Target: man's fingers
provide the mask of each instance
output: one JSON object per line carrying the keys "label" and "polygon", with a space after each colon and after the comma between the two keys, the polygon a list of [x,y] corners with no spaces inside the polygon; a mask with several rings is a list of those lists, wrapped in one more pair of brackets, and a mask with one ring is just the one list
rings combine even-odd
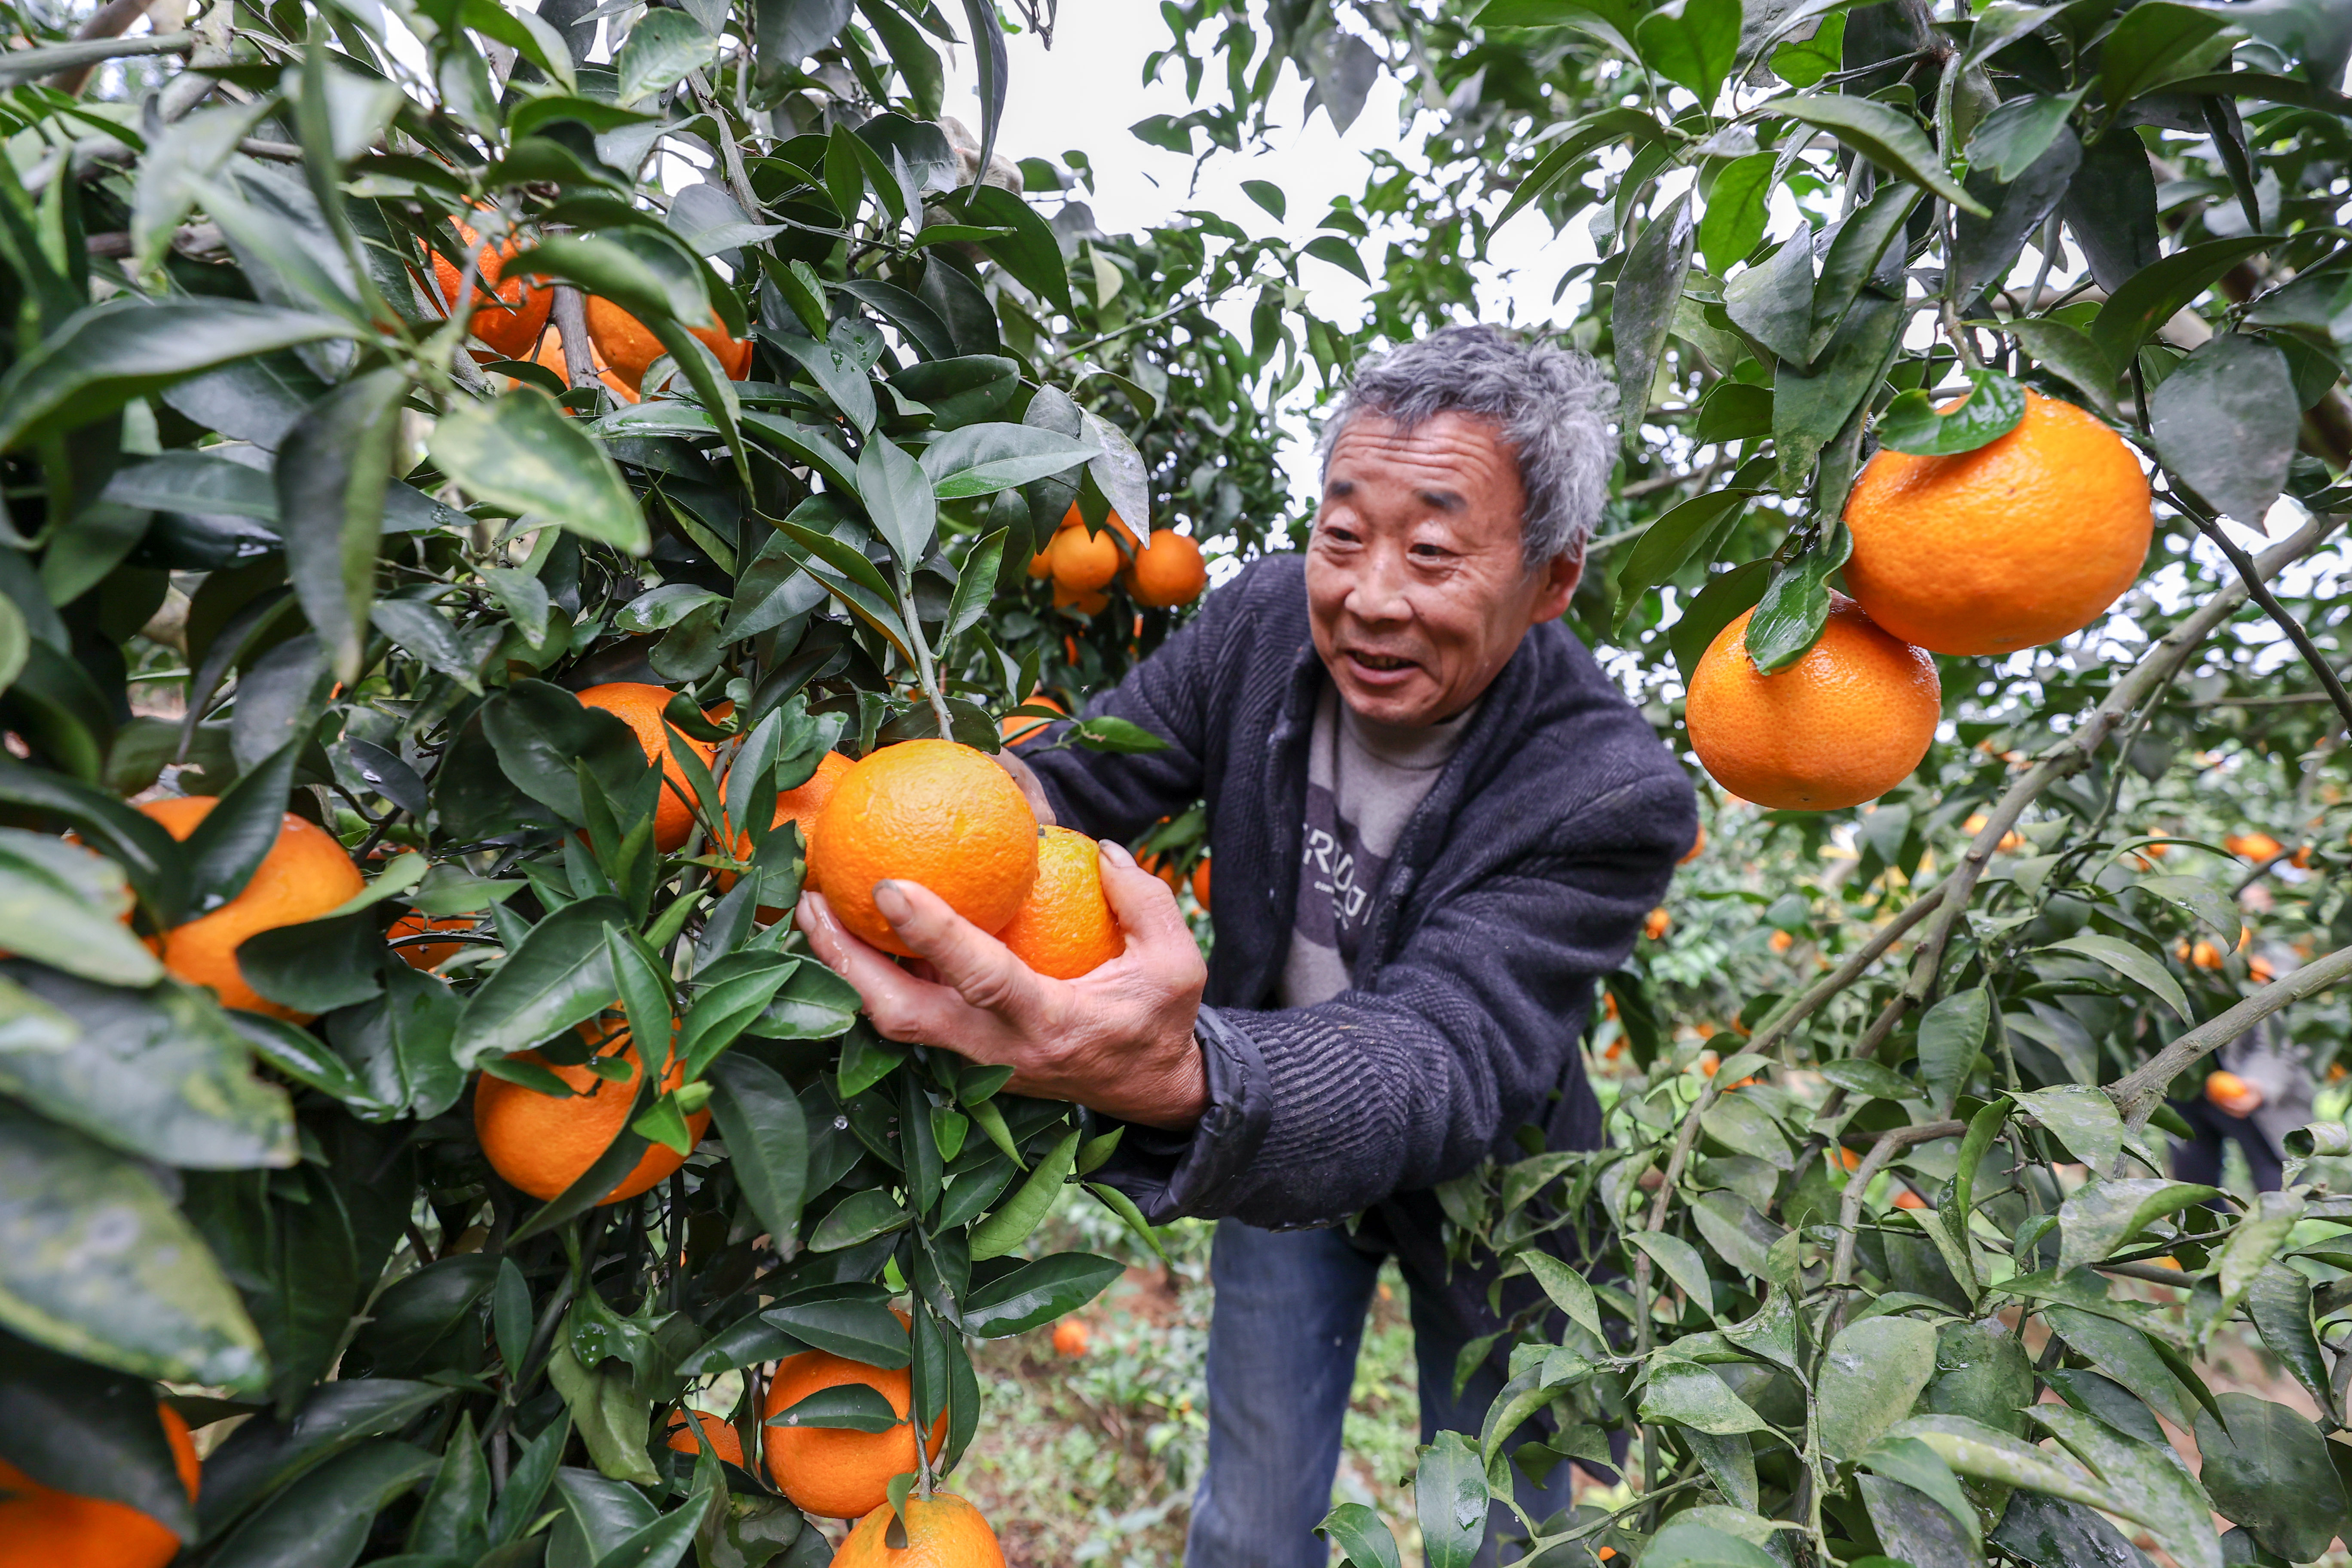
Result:
{"label": "man's fingers", "polygon": [[1040,978],[994,938],[958,914],[945,900],[919,883],[896,879],[877,884],[874,903],[908,948],[932,966],[941,983],[954,989],[969,1005],[992,1012],[1011,1014],[1031,1000]]}
{"label": "man's fingers", "polygon": [[1099,842],[1099,871],[1106,899],[1123,931],[1150,943],[1181,941],[1191,947],[1193,941],[1172,890],[1158,876],[1141,869],[1126,848],[1108,839]]}

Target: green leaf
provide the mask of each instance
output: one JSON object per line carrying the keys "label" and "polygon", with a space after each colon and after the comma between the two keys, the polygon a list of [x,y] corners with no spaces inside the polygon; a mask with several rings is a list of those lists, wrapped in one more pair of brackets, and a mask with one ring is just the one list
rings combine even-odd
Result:
{"label": "green leaf", "polygon": [[1531,1249],[1523,1256],[1530,1274],[1550,1300],[1573,1321],[1603,1343],[1608,1342],[1599,1318],[1596,1300],[1591,1287],[1582,1275],[1562,1260],[1541,1249]]}
{"label": "green leaf", "polygon": [[1081,1252],[1050,1256],[1013,1269],[970,1291],[961,1303],[965,1331],[978,1338],[1003,1338],[1033,1329],[1075,1310],[1095,1299],[1124,1272],[1124,1266],[1114,1259]]}
{"label": "green leaf", "polygon": [[1654,217],[1626,253],[1612,298],[1612,325],[1620,395],[1619,426],[1621,441],[1630,446],[1638,440],[1641,423],[1649,409],[1653,383],[1689,268],[1694,238],[1687,192]]}
{"label": "green leaf", "polygon": [[264,1498],[282,1491],[291,1480],[368,1438],[396,1433],[435,1405],[451,1397],[451,1390],[436,1384],[384,1378],[335,1380],[320,1384],[306,1399],[298,1416],[283,1418],[264,1411],[240,1425],[208,1458],[198,1503],[200,1533],[213,1538]]}
{"label": "green leaf", "polygon": [[2050,950],[2074,952],[2095,960],[2152,993],[2185,1023],[2194,1023],[2185,992],[2171,973],[2158,960],[2142,950],[2117,938],[2094,932],[2083,932],[2050,944]]}
{"label": "green leaf", "polygon": [[1780,1561],[1760,1547],[1738,1537],[1697,1522],[1679,1519],[1666,1525],[1643,1547],[1642,1562],[1645,1568],[1776,1568]]}
{"label": "green leaf", "polygon": [[1008,1254],[1017,1248],[1039,1225],[1057,1199],[1065,1183],[1073,1171],[1083,1132],[1074,1128],[1039,1163],[1015,1194],[971,1232],[971,1255],[975,1263]]}
{"label": "green leaf", "polygon": [[2231,40],[2222,35],[2231,28],[2227,13],[2170,0],[2144,0],[2125,12],[2105,40],[2099,54],[2101,90],[2109,110],[2119,110],[2134,100],[2173,81],[2200,75],[2228,56]]}
{"label": "green leaf", "polygon": [[1118,754],[1147,754],[1169,750],[1169,742],[1131,721],[1109,715],[1090,715],[1075,721],[1068,733],[1074,743],[1084,750]]}
{"label": "green leaf", "polygon": [[929,478],[912,457],[887,438],[877,437],[866,444],[857,468],[858,493],[877,531],[892,549],[903,570],[911,571],[929,551],[937,531],[937,505]]}
{"label": "green leaf", "polygon": [[0,828],[0,950],[59,968],[88,980],[113,985],[148,985],[162,976],[162,963],[130,931],[124,921],[133,901],[123,870],[115,861],[51,837],[14,828]]}
{"label": "green leaf", "polygon": [[1777,154],[1759,152],[1732,161],[1717,174],[1706,195],[1706,207],[1697,229],[1697,245],[1710,269],[1721,275],[1748,256],[1763,237]]}
{"label": "green leaf", "polygon": [[1812,363],[1817,368],[1808,372],[1801,362],[1783,358],[1774,374],[1773,429],[1780,487],[1784,494],[1800,494],[1815,460],[1875,393],[1898,346],[1907,311],[1899,302],[1866,289],[1856,297],[1837,331]]}
{"label": "green leaf", "polygon": [[2194,1427],[2201,1461],[2201,1481],[2220,1513],[2252,1531],[2266,1550],[2292,1563],[2308,1562],[2322,1556],[2333,1540],[2347,1505],[2326,1438],[2310,1420],[2280,1404],[2244,1394],[2225,1393],[2219,1395],[2222,1422],[2200,1408]]}
{"label": "green leaf", "polygon": [[2308,1278],[2286,1263],[2273,1261],[2261,1268],[2245,1296],[2245,1310],[2265,1345],[2325,1410],[2331,1398],[2326,1365],[2312,1326],[2312,1289]]}
{"label": "green leaf", "polygon": [[1914,1416],[1898,1422],[1890,1431],[1889,1436],[1916,1438],[1936,1452],[1954,1472],[1975,1479],[2036,1491],[2108,1512],[2123,1512],[2117,1499],[2094,1478],[2026,1441],[1960,1415],[1941,1414]]}
{"label": "green leaf", "polygon": [[1828,1345],[1816,1382],[1817,1427],[1823,1448],[1842,1459],[1858,1458],[1906,1417],[1937,1370],[1937,1334],[1932,1327],[1917,1320],[1888,1315],[1865,1319],[1843,1330]]}
{"label": "green leaf", "polygon": [[1769,676],[1789,668],[1805,656],[1820,637],[1832,606],[1826,578],[1843,563],[1851,547],[1851,537],[1841,524],[1834,528],[1829,544],[1809,547],[1773,571],[1745,631],[1744,647],[1757,672]]}
{"label": "green leaf", "polygon": [[1887,171],[1929,190],[1959,210],[1982,217],[1990,213],[1943,169],[1942,160],[1922,129],[1906,113],[1874,100],[1834,94],[1822,94],[1776,100],[1769,107],[1775,111],[1831,132],[1838,141]]}
{"label": "green leaf", "polygon": [[758,1037],[779,1039],[831,1039],[843,1034],[856,1021],[861,1004],[856,991],[844,979],[818,964],[803,963],[792,974],[759,1018],[747,1026],[747,1032]]}
{"label": "green leaf", "polygon": [[[1013,229],[1013,235],[982,241],[982,248],[1020,283],[1066,316],[1076,316],[1067,265],[1062,255],[1059,237],[1039,211],[1020,196],[990,184],[964,187],[964,215],[976,225]],[[982,45],[983,64],[988,52],[1003,47],[1000,36]]]}
{"label": "green leaf", "polygon": [[2243,930],[2242,919],[2234,901],[2211,883],[2195,876],[2163,876],[2142,879],[2137,885],[2140,890],[2174,905],[2214,931],[2226,945],[2235,948]]}
{"label": "green leaf", "polygon": [[1423,1450],[1413,1489],[1427,1568],[1470,1568],[1484,1539],[1491,1495],[1477,1454],[1461,1432],[1441,1431],[1434,1441]]}
{"label": "green leaf", "polygon": [[2118,374],[2129,364],[2142,343],[2178,311],[2188,306],[2239,262],[2275,243],[2272,237],[2255,235],[2212,240],[2178,250],[2138,270],[2114,290],[2093,321],[2087,334],[2113,374]]}
{"label": "green leaf", "polygon": [[861,1384],[847,1384],[820,1389],[766,1419],[768,1426],[832,1428],[879,1433],[903,1424],[905,1419],[878,1389]]}
{"label": "green leaf", "polygon": [[183,298],[152,303],[121,296],[79,311],[16,361],[0,379],[0,451],[101,419],[132,400],[163,390],[189,375],[290,346],[353,336],[352,324],[321,315],[218,298]]}
{"label": "green leaf", "polygon": [[2114,1511],[2145,1525],[2184,1568],[2221,1568],[2221,1551],[2210,1525],[2211,1504],[2179,1457],[2168,1445],[2158,1447],[2121,1435],[2094,1416],[2063,1405],[2042,1404],[2030,1407],[2030,1416],[2050,1429],[2061,1443],[2105,1479],[2116,1500]]}
{"label": "green leaf", "polygon": [[2119,372],[2102,348],[2085,332],[2064,322],[2048,319],[2021,318],[1997,324],[2016,336],[2024,352],[2046,369],[2074,385],[2098,409],[2112,416],[2116,413],[2114,391]]}
{"label": "green leaf", "polygon": [[1713,1289],[1703,1258],[1695,1247],[1679,1237],[1661,1231],[1637,1231],[1628,1234],[1625,1240],[1649,1256],[1669,1280],[1706,1310],[1712,1313],[1714,1301]]}
{"label": "green leaf", "polygon": [[761,329],[761,340],[798,363],[825,398],[862,434],[871,434],[878,416],[873,383],[862,360],[843,343],[828,339],[824,341]]}
{"label": "green leaf", "polygon": [[761,1316],[772,1326],[813,1347],[868,1365],[887,1370],[907,1366],[912,1359],[908,1329],[881,1303],[868,1300],[845,1299],[782,1303],[766,1310]]}
{"label": "green leaf", "polygon": [[1868,204],[1838,225],[1822,257],[1821,275],[1815,287],[1812,321],[1806,337],[1806,361],[1816,362],[1836,334],[1865,285],[1891,297],[1901,294],[1899,271],[1906,250],[1895,248],[1923,195],[1917,187],[1895,182],[1882,189]]}
{"label": "green leaf", "polygon": [[709,66],[717,57],[719,40],[682,11],[648,10],[632,26],[614,62],[619,77],[619,103],[625,107],[681,83],[691,73]]}
{"label": "green leaf", "polygon": [[1742,14],[1740,0],[1672,0],[1643,18],[1634,30],[1633,39],[1642,62],[1661,76],[1694,92],[1703,107],[1712,107],[1733,64],[1739,47]]}
{"label": "green leaf", "polygon": [[2060,1206],[2061,1252],[2058,1267],[2060,1273],[2106,1258],[2158,1219],[2218,1195],[2211,1186],[2158,1178],[2115,1178],[2090,1181],[2070,1196]]}
{"label": "green leaf", "polygon": [[187,1541],[194,1538],[194,1512],[158,1415],[154,1387],[147,1381],[43,1350],[20,1340],[0,1341],[7,1370],[0,1373],[0,1459],[15,1465],[34,1481],[66,1491],[126,1505],[148,1515]]}
{"label": "green leaf", "polygon": [[650,532],[634,498],[610,457],[543,393],[522,386],[494,400],[462,402],[437,421],[429,447],[434,462],[474,496],[524,517],[557,524],[592,540],[642,555],[650,548]]}
{"label": "green leaf", "polygon": [[2011,1098],[2053,1133],[2075,1159],[2095,1173],[2110,1172],[2125,1148],[2125,1131],[2114,1102],[2103,1092],[2078,1085],[2062,1085],[2048,1089],[2011,1092]]}
{"label": "green leaf", "polygon": [[295,757],[302,742],[298,738],[240,777],[187,837],[184,852],[189,873],[185,907],[176,913],[179,919],[213,912],[240,894],[281,836]]}
{"label": "green leaf", "polygon": [[437,1468],[436,1457],[411,1444],[390,1438],[377,1438],[362,1443],[306,1474],[268,1500],[206,1559],[220,1568],[341,1568],[356,1560],[374,1526],[377,1512]]}
{"label": "green leaf", "polygon": [[1821,1076],[1850,1095],[1897,1100],[1918,1098],[1921,1087],[1876,1062],[1863,1060],[1840,1060],[1822,1063]]}
{"label": "green leaf", "polygon": [[594,777],[608,797],[625,800],[643,786],[650,767],[635,731],[614,713],[582,704],[573,693],[547,682],[525,679],[491,698],[480,710],[480,722],[504,775],[518,788],[572,823],[585,824],[589,819],[582,782],[583,771]]}
{"label": "green leaf", "polygon": [[1101,447],[1092,442],[1074,439],[1049,429],[1016,424],[991,423],[966,426],[947,434],[925,447],[919,461],[940,500],[955,500],[990,494],[1073,470],[1100,454]]}
{"label": "green leaf", "polygon": [[1844,14],[1833,13],[1821,17],[1811,38],[1781,42],[1773,50],[1769,63],[1773,73],[1793,87],[1802,89],[1813,87],[1826,76],[1841,68],[1843,59]]}
{"label": "green leaf", "polygon": [[617,984],[603,935],[607,928],[628,929],[627,910],[616,898],[596,896],[558,910],[531,930],[487,983],[467,997],[457,1025],[455,1058],[459,1068],[472,1069],[488,1059],[531,1048],[593,1018],[616,999]]}
{"label": "green leaf", "polygon": [[2042,157],[2057,140],[2081,100],[2081,94],[2050,95],[2025,93],[2002,101],[1977,125],[1965,149],[1969,163],[2004,185],[2014,182]]}
{"label": "green leaf", "polygon": [[1712,547],[1732,530],[1754,492],[1736,488],[1702,493],[1675,506],[1654,521],[1629,552],[1617,574],[1618,608],[1614,626],[1620,629],[1645,595],[1679,574],[1695,555],[1710,555]]}
{"label": "green leaf", "polygon": [[1709,644],[1727,625],[1758,603],[1775,570],[1770,561],[1755,561],[1710,577],[1700,590],[1687,600],[1678,619],[1667,630],[1669,646],[1677,668],[1686,683]]}
{"label": "green leaf", "polygon": [[1941,1505],[1972,1542],[1980,1537],[1979,1519],[1948,1466],[1929,1447],[1913,1437],[1894,1437],[1880,1442],[1857,1458],[1858,1465],[1912,1489]]}
{"label": "green leaf", "polygon": [[2167,469],[2216,511],[2257,530],[2285,485],[2300,429],[2301,405],[2284,353],[2268,342],[2237,332],[2215,336],[2179,363],[2148,396],[2147,405],[2156,448]]}
{"label": "green leaf", "polygon": [[100,985],[17,960],[0,967],[20,1004],[68,1019],[75,1031],[69,1048],[53,1049],[32,1040],[19,1046],[14,1030],[0,1036],[0,1089],[128,1154],[187,1168],[224,1169],[294,1164],[296,1151],[291,1108],[282,1089],[253,1077],[248,1045],[219,1007],[201,991],[173,982],[143,991]]}
{"label": "green leaf", "polygon": [[1980,1054],[1992,1012],[1990,993],[1979,986],[1942,999],[1923,1015],[1918,1026],[1917,1050],[1922,1079],[1931,1091],[1935,1116],[1947,1117]]}
{"label": "green leaf", "polygon": [[1279,222],[1286,216],[1286,197],[1281,187],[1270,182],[1262,180],[1244,180],[1241,188],[1254,201]]}
{"label": "green leaf", "polygon": [[[1316,1529],[1316,1533],[1341,1551],[1341,1561],[1350,1568],[1401,1568],[1401,1558],[1391,1532],[1377,1512],[1364,1503],[1344,1502],[1335,1506]],[[1271,208],[1280,217],[1279,208]]]}
{"label": "green leaf", "polygon": [[114,1153],[81,1135],[0,1100],[0,1326],[67,1354],[146,1377],[216,1385],[242,1394],[258,1393],[268,1381],[261,1341],[241,1301],[195,1231],[159,1188],[144,1164]]}
{"label": "green leaf", "polygon": [[647,1401],[635,1397],[626,1370],[607,1365],[593,1369],[583,1365],[567,1335],[559,1335],[545,1367],[550,1384],[561,1394],[592,1460],[605,1478],[648,1488],[659,1483],[646,1448],[651,1417]]}
{"label": "green leaf", "polygon": [[869,1189],[848,1194],[815,1226],[807,1244],[812,1252],[838,1251],[907,1227],[916,1217],[884,1189]]}
{"label": "green leaf", "polygon": [[1769,1426],[1708,1366],[1678,1360],[1654,1360],[1639,1406],[1643,1420],[1672,1423],[1717,1436],[1769,1429]]}
{"label": "green leaf", "polygon": [[2023,388],[1999,371],[1979,368],[1969,372],[1973,389],[1948,413],[1938,413],[1925,391],[1912,390],[1899,394],[1879,418],[1875,431],[1883,447],[1911,455],[1942,457],[1975,450],[2009,433],[2021,421],[2026,407]]}

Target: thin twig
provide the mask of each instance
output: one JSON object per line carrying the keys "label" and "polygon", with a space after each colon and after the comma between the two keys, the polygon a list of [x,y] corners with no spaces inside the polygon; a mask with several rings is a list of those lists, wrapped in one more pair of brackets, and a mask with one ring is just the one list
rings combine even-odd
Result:
{"label": "thin twig", "polygon": [[2255,602],[2293,643],[2338,710],[2347,728],[2352,730],[2352,697],[2301,623],[2281,605],[2259,574],[2252,558],[2222,531],[2219,525],[2200,510],[2184,505],[2177,493],[2171,500],[2221,551],[2246,585]]}
{"label": "thin twig", "polygon": [[558,330],[569,384],[574,388],[596,384],[593,343],[586,326],[583,297],[578,289],[567,284],[558,284],[555,289],[551,313]]}
{"label": "thin twig", "polygon": [[1840,1289],[1850,1283],[1861,1211],[1866,1190],[1895,1155],[1912,1145],[1965,1134],[1969,1124],[1957,1121],[1944,1121],[1890,1129],[1877,1136],[1855,1170],[1849,1175],[1841,1209],[1839,1238],[1833,1255],[1830,1286]]}
{"label": "thin twig", "polygon": [[2255,1025],[2286,1006],[2310,997],[2352,975],[2352,946],[2319,957],[2245,997],[2241,1003],[2176,1037],[2153,1058],[2105,1089],[2135,1131],[2144,1126],[2167,1085],[2178,1075],[2213,1050],[2244,1034]]}

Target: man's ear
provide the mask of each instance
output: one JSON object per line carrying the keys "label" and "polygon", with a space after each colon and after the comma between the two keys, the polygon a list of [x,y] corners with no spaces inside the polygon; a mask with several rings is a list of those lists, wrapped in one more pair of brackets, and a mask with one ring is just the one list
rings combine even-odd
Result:
{"label": "man's ear", "polygon": [[1538,569],[1539,586],[1530,613],[1530,624],[1536,624],[1558,618],[1564,614],[1580,583],[1584,563],[1581,549],[1556,556]]}

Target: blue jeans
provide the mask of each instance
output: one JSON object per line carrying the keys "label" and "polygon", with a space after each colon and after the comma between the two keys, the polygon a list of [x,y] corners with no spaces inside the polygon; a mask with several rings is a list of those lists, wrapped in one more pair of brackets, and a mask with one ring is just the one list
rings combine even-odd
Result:
{"label": "blue jeans", "polygon": [[[1212,1257],[1214,1304],[1207,1366],[1209,1455],[1187,1537],[1185,1568],[1326,1568],[1330,1548],[1312,1531],[1328,1511],[1361,1333],[1381,1261],[1335,1229],[1272,1233],[1226,1218],[1218,1224]],[[1476,1436],[1506,1376],[1496,1357],[1474,1373],[1459,1398],[1453,1394],[1454,1367],[1462,1346],[1481,1331],[1454,1321],[1439,1292],[1411,1292],[1423,1442],[1444,1429]],[[1570,1506],[1571,1466],[1562,1462],[1539,1489],[1520,1479],[1519,1504],[1538,1521]],[[1479,1563],[1496,1563],[1499,1531],[1517,1531],[1517,1521],[1497,1502]]]}

